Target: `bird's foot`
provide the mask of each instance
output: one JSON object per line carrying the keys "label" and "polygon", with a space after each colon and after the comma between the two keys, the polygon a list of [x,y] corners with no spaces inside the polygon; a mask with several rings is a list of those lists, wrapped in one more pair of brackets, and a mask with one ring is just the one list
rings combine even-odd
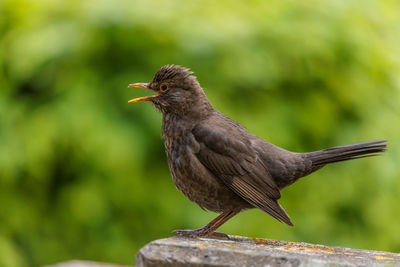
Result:
{"label": "bird's foot", "polygon": [[173,233],[174,233],[178,236],[190,238],[200,238],[202,237],[220,239],[229,239],[229,236],[224,233],[216,232],[210,232],[206,231],[202,228],[198,228],[200,229],[190,230],[174,230]]}

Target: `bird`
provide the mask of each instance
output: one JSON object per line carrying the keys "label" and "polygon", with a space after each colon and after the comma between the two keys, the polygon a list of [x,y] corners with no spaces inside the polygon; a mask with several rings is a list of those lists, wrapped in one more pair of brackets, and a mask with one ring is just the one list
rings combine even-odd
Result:
{"label": "bird", "polygon": [[189,69],[178,65],[165,65],[157,71],[150,83],[130,83],[128,87],[145,88],[155,92],[155,95],[136,98],[128,101],[129,103],[146,101],[151,103],[162,115],[162,133],[169,169],[176,188],[203,209],[219,213],[216,218],[201,228],[192,230],[186,229],[173,231],[176,235],[191,238],[227,238],[227,234],[216,232],[219,227],[238,213],[247,209],[258,208],[280,222],[293,226],[288,214],[278,202],[281,196],[280,191],[298,180],[320,169],[328,164],[378,155],[387,149],[386,140],[372,141],[337,147],[305,153],[292,152],[274,145],[251,133],[243,126],[217,110],[213,107],[193,72]]}

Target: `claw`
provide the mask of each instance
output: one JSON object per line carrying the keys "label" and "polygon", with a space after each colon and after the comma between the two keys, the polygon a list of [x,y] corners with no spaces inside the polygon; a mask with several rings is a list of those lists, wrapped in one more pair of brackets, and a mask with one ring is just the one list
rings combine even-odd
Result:
{"label": "claw", "polygon": [[190,230],[174,230],[173,233],[174,233],[178,236],[189,238],[203,238],[201,237],[220,239],[229,239],[229,236],[224,233],[217,232],[213,232],[209,233],[210,232],[204,231],[201,227],[200,229]]}

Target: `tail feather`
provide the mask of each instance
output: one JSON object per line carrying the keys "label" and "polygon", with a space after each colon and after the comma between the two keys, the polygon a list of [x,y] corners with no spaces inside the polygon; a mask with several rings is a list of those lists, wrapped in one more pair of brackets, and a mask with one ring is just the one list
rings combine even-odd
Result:
{"label": "tail feather", "polygon": [[344,161],[361,158],[379,155],[380,152],[384,152],[387,149],[386,140],[381,140],[379,141],[374,141],[342,146],[335,147],[323,150],[312,152],[306,154],[307,158],[311,160],[313,166],[322,166],[331,163]]}

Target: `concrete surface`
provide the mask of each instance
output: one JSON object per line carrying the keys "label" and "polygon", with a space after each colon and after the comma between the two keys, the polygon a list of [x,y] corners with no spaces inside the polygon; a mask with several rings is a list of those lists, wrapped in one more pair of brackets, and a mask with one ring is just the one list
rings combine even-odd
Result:
{"label": "concrete surface", "polygon": [[249,238],[234,236],[230,236],[229,240],[208,239],[204,238],[198,239],[190,239],[177,237],[173,237],[165,239],[156,240],[148,244],[140,250],[136,257],[136,267],[149,267],[158,266],[162,267],[171,266],[188,266],[203,267],[226,266],[400,266],[400,254],[394,253],[335,247],[302,243]]}

